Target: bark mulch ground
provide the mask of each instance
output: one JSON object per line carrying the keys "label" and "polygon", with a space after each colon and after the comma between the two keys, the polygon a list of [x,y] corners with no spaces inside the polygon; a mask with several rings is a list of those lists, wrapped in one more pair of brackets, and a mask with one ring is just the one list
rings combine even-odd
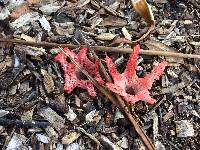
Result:
{"label": "bark mulch ground", "polygon": [[[55,55],[61,50],[58,46],[22,44],[11,42],[0,42],[0,149],[54,149],[58,150],[99,149],[112,149],[116,150],[127,149],[145,149],[145,145],[127,117],[120,108],[115,105],[95,87],[97,94],[94,98],[88,94],[87,90],[77,87],[70,93],[65,92],[63,87],[64,81],[64,72],[60,63],[54,60]],[[143,35],[148,29],[148,25],[145,21],[133,8],[130,1],[124,0],[104,0],[100,1],[90,0],[53,0],[49,1],[41,0],[0,0],[0,38],[20,40],[35,43],[45,43],[70,44],[77,45],[78,49],[70,47],[73,52],[78,53],[80,45],[86,45],[92,51],[94,46],[125,48],[132,48],[125,40],[134,41]],[[200,144],[200,59],[157,56],[153,55],[145,55],[141,52],[137,60],[136,75],[142,79],[155,66],[164,59],[169,63],[164,72],[159,79],[153,83],[150,94],[157,102],[152,105],[140,100],[134,104],[126,104],[134,118],[144,130],[144,134],[148,136],[157,150],[199,150]],[[157,50],[188,54],[200,54],[200,2],[196,0],[149,0],[155,19],[155,29],[146,38],[139,42],[142,49]],[[130,53],[112,52],[101,50],[87,56],[93,59],[96,54],[102,61],[102,65],[107,67],[104,59],[107,55],[112,59],[120,73],[124,72]],[[85,75],[81,74],[86,79]]]}

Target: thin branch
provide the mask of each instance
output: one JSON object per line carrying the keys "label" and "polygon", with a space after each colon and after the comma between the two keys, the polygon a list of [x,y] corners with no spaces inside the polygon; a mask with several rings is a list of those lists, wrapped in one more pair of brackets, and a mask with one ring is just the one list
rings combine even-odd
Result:
{"label": "thin branch", "polygon": [[[4,38],[0,38],[0,42],[12,43],[14,44],[29,45],[36,46],[53,47],[67,47],[72,49],[74,48],[78,48],[80,45],[66,44],[61,44],[45,42],[33,42],[21,40],[10,39]],[[187,54],[171,52],[163,51],[147,50],[141,49],[140,52],[140,54],[148,55],[161,56],[173,57],[186,58],[193,58],[200,59],[200,55],[192,54]],[[131,53],[132,51],[132,49],[130,48],[123,48],[115,47],[97,46],[89,46],[96,51],[114,52],[125,53]],[[82,47],[87,47],[87,45],[81,45]]]}
{"label": "thin branch", "polygon": [[124,101],[121,96],[120,96],[116,94],[115,95],[117,98],[120,106],[123,107],[124,112],[131,123],[136,131],[137,132],[144,143],[149,150],[155,150],[155,146],[153,144],[151,140],[145,133],[142,127],[139,125],[137,120],[135,116],[133,115],[135,114],[132,115],[129,108],[128,107],[124,102]]}
{"label": "thin branch", "polygon": [[4,126],[13,125],[18,126],[33,127],[46,128],[49,124],[49,122],[43,121],[26,120],[15,120],[3,118],[0,118],[0,125]]}

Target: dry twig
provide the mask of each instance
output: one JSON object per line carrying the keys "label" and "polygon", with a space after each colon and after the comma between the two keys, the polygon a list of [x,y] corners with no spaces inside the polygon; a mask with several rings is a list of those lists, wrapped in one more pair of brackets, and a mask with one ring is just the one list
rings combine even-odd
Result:
{"label": "dry twig", "polygon": [[[0,42],[10,43],[24,45],[38,46],[51,47],[67,47],[71,49],[80,47],[80,45],[67,44],[61,44],[45,42],[32,42],[21,40],[10,39],[4,38],[0,38]],[[140,52],[140,54],[148,55],[161,56],[173,57],[184,58],[193,58],[200,59],[200,55],[192,54],[187,54],[171,52],[163,51],[147,50],[141,49]],[[130,48],[123,48],[115,47],[97,46],[89,46],[96,51],[114,52],[125,53],[131,53],[132,51],[132,49]],[[81,45],[83,47],[87,47],[87,45]]]}
{"label": "dry twig", "polygon": [[0,125],[8,126],[9,125],[21,126],[30,127],[35,127],[46,128],[49,124],[49,122],[45,121],[41,121],[25,120],[15,120],[3,118],[0,118]]}

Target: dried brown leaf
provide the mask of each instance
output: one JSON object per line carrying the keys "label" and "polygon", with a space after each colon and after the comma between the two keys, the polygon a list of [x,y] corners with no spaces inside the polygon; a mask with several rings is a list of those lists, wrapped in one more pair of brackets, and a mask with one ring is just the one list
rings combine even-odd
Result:
{"label": "dried brown leaf", "polygon": [[140,14],[140,16],[142,16],[148,24],[149,26],[149,28],[146,33],[145,33],[138,39],[132,42],[135,43],[142,40],[147,37],[150,33],[150,32],[154,30],[155,26],[155,22],[153,13],[150,6],[147,2],[146,0],[131,0],[133,6],[136,12]]}
{"label": "dried brown leaf", "polygon": [[155,22],[153,14],[150,6],[147,2],[146,0],[131,0],[133,6],[136,12],[140,14],[145,20],[149,25],[150,25]]}

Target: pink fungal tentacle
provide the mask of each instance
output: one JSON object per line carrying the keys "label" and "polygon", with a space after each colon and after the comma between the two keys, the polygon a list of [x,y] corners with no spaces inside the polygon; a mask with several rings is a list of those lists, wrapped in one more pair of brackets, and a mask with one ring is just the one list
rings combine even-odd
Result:
{"label": "pink fungal tentacle", "polygon": [[140,45],[139,44],[137,45],[133,48],[133,51],[127,63],[126,69],[125,69],[124,73],[128,78],[129,76],[129,80],[135,80],[136,76],[137,78],[136,73],[136,68],[138,56],[140,48]]}
{"label": "pink fungal tentacle", "polygon": [[[108,70],[113,78],[114,82],[115,83],[106,83],[107,88],[115,93],[116,93],[124,97],[124,98],[127,102],[134,103],[140,100],[144,101],[150,104],[154,104],[156,101],[155,99],[151,98],[150,93],[148,90],[152,87],[153,82],[158,79],[164,71],[165,67],[167,66],[167,62],[166,61],[162,61],[158,66],[154,67],[152,71],[143,78],[139,78],[136,74],[136,65],[140,47],[139,45],[136,45],[128,61],[125,71],[121,74],[118,72],[114,64],[110,58],[106,56],[106,61],[108,69]],[[126,89],[131,89],[131,93],[130,91]]]}
{"label": "pink fungal tentacle", "polygon": [[166,65],[167,67],[167,62],[165,61],[163,61],[160,63],[156,66],[155,65],[151,72],[144,77],[143,80],[146,80],[146,85],[148,89],[151,89],[152,85],[154,81],[159,79],[159,78],[163,73],[165,69]]}
{"label": "pink fungal tentacle", "polygon": [[105,59],[107,64],[108,70],[110,73],[110,74],[112,77],[114,81],[121,80],[121,75],[117,70],[114,63],[113,64],[112,59],[107,56],[106,57]]}
{"label": "pink fungal tentacle", "polygon": [[68,49],[69,48],[64,48],[63,51],[61,51],[56,55],[54,59],[59,62],[61,63],[62,68],[64,72],[64,76],[65,80],[64,85],[64,89],[67,93],[71,93],[76,87],[80,87],[87,90],[90,96],[96,96],[96,92],[94,88],[94,86],[90,80],[86,79],[84,79],[83,74],[82,75],[81,70],[78,69],[73,62],[67,62],[67,57],[69,56],[74,59],[87,71],[96,79],[99,84],[103,85],[104,83],[104,82],[99,73],[98,68],[98,62],[96,62],[94,63],[87,58],[87,48],[81,48],[78,54],[76,54]]}

